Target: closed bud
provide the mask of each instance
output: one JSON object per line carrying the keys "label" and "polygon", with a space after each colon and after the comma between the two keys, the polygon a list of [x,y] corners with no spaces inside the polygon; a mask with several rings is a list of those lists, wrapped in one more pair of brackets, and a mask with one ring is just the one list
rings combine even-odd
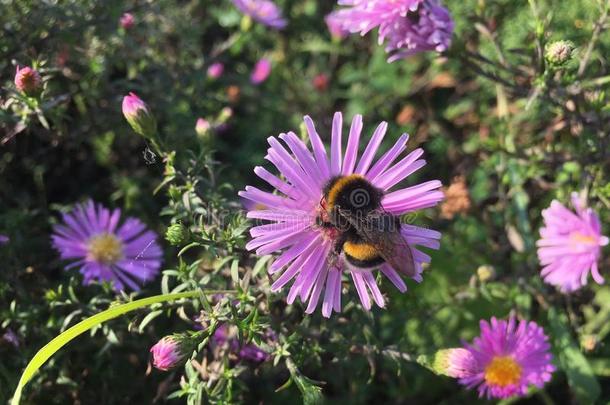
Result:
{"label": "closed bud", "polygon": [[174,223],[167,228],[165,235],[166,240],[171,244],[175,246],[183,245],[188,241],[190,237],[190,233],[188,228],[183,225],[179,223]]}
{"label": "closed bud", "polygon": [[471,370],[475,369],[476,360],[469,350],[462,348],[451,348],[437,351],[433,359],[432,370],[439,374],[455,378],[462,378],[470,376],[472,374]]}
{"label": "closed bud", "polygon": [[140,99],[137,95],[132,92],[123,98],[122,107],[122,112],[134,131],[148,139],[154,140],[156,136],[156,121],[154,116],[145,102]]}
{"label": "closed bud", "polygon": [[565,64],[571,60],[574,54],[575,48],[574,44],[570,41],[562,40],[547,44],[545,56],[549,63],[557,66]]}
{"label": "closed bud", "polygon": [[27,66],[20,69],[18,65],[16,71],[14,81],[15,85],[18,90],[29,96],[35,95],[41,91],[42,87],[42,80],[39,72],[32,68]]}
{"label": "closed bud", "polygon": [[153,366],[159,370],[166,371],[176,367],[182,364],[187,356],[192,352],[200,340],[200,334],[191,335],[189,334],[174,334],[166,336],[157,342],[150,350],[153,357]]}
{"label": "closed bud", "polygon": [[224,71],[224,66],[221,62],[216,62],[209,66],[207,70],[207,76],[212,79],[216,79],[222,75]]}
{"label": "closed bud", "polygon": [[195,129],[197,134],[202,137],[206,135],[209,131],[211,127],[210,122],[203,118],[198,118],[196,122],[196,126]]}
{"label": "closed bud", "polygon": [[124,13],[120,18],[120,24],[123,29],[127,30],[131,29],[134,25],[135,24],[135,20],[134,16],[130,13]]}
{"label": "closed bud", "polygon": [[496,272],[494,267],[489,265],[482,265],[477,268],[477,275],[480,282],[484,282],[492,280],[496,276]]}

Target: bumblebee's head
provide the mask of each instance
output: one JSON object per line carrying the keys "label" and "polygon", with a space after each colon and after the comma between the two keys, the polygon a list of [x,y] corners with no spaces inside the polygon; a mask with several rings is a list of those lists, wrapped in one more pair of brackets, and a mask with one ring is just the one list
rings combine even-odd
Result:
{"label": "bumblebee's head", "polygon": [[383,192],[371,184],[367,179],[360,175],[354,174],[346,176],[338,176],[331,178],[324,189],[324,194],[328,210],[332,210],[336,207],[340,207],[353,213],[357,212],[364,213],[377,209],[381,206],[381,200],[383,196]]}

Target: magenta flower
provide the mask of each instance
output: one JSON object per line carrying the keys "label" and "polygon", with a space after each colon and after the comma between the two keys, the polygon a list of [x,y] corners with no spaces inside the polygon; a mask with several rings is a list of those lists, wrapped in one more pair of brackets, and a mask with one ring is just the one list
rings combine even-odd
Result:
{"label": "magenta flower", "polygon": [[451,366],[458,371],[459,382],[469,388],[477,388],[480,396],[485,395],[489,398],[506,398],[516,395],[522,395],[526,393],[529,386],[533,385],[540,388],[551,379],[551,375],[555,370],[552,361],[548,339],[543,329],[534,322],[520,321],[517,326],[516,318],[512,317],[507,321],[492,318],[490,323],[484,320],[480,321],[481,335],[474,339],[473,345],[466,345],[466,349],[470,352],[471,356],[461,353],[453,359],[457,362]]}
{"label": "magenta flower", "polygon": [[438,0],[339,0],[339,4],[349,7],[339,11],[338,17],[345,29],[353,33],[358,32],[363,36],[375,28],[379,27],[379,44],[386,42],[386,51],[391,55],[388,61],[392,62],[398,59],[407,57],[419,52],[428,51],[442,52],[447,50],[450,44],[454,26],[453,20],[447,9],[441,6]]}
{"label": "magenta flower", "polygon": [[120,18],[120,23],[121,27],[127,30],[133,27],[135,23],[135,19],[133,15],[130,13],[124,13]]}
{"label": "magenta flower", "polygon": [[[266,158],[280,170],[281,178],[260,167],[256,167],[254,172],[279,192],[279,195],[248,186],[239,195],[267,208],[249,211],[247,217],[270,222],[267,224],[253,227],[250,232],[253,239],[245,246],[259,255],[282,252],[269,269],[271,274],[281,273],[270,288],[276,292],[293,280],[287,300],[291,305],[297,297],[308,303],[306,313],[314,312],[323,292],[322,314],[326,317],[341,310],[342,282],[344,275],[351,276],[363,306],[368,311],[371,307],[370,294],[378,306],[383,307],[385,302],[376,282],[375,274],[378,269],[403,293],[408,288],[397,271],[385,262],[370,269],[356,269],[349,265],[342,254],[339,258],[332,251],[339,235],[336,229],[318,226],[318,220],[324,210],[322,203],[325,188],[331,179],[356,178],[361,182],[366,182],[380,192],[382,209],[396,216],[436,205],[443,197],[440,181],[435,180],[393,191],[394,186],[425,165],[422,149],[416,149],[397,163],[393,163],[405,149],[408,138],[404,133],[393,147],[373,165],[373,159],[385,135],[387,123],[383,122],[377,128],[359,160],[358,155],[363,116],[356,115],[352,122],[345,153],[342,152],[342,114],[337,112],[333,118],[330,159],[310,117],[304,119],[313,150],[313,154],[293,131],[278,137],[287,145],[288,149],[274,137],[267,138],[270,144]],[[409,225],[401,225],[400,234],[411,248],[415,270],[414,280],[421,281],[422,264],[430,261],[430,257],[416,248],[417,245],[435,249],[439,247],[440,232]]]}
{"label": "magenta flower", "polygon": [[214,63],[208,67],[207,72],[207,76],[212,79],[216,79],[222,75],[224,71],[224,66],[221,62],[216,62]]}
{"label": "magenta flower", "polygon": [[153,356],[153,366],[159,370],[166,371],[179,365],[185,357],[185,352],[181,349],[179,340],[170,335],[171,336],[166,336],[157,342],[150,350]]}
{"label": "magenta flower", "polygon": [[339,11],[335,11],[330,13],[325,17],[325,21],[329,31],[332,37],[338,39],[342,39],[346,37],[350,32],[343,27],[343,23]]}
{"label": "magenta flower", "polygon": [[274,2],[270,0],[232,0],[233,4],[244,14],[249,16],[256,21],[271,28],[282,29],[287,25],[287,21],[284,19],[280,10]]}
{"label": "magenta flower", "polygon": [[156,241],[157,235],[151,231],[140,221],[134,218],[128,218],[119,226],[121,211],[117,209],[111,211],[98,204],[89,201],[76,206],[72,212],[63,215],[63,224],[55,225],[52,237],[54,248],[58,250],[62,259],[74,261],[65,268],[79,267],[84,277],[84,284],[89,284],[93,281],[111,281],[115,290],[120,291],[127,286],[134,290],[139,290],[139,284],[152,280],[158,273],[161,264],[162,252]]}
{"label": "magenta flower", "polygon": [[246,344],[240,345],[239,341],[236,336],[230,334],[229,327],[225,324],[223,324],[217,328],[211,338],[211,344],[217,346],[228,345],[228,349],[240,360],[247,360],[255,362],[263,362],[269,358],[269,354],[254,344]]}
{"label": "magenta flower", "polygon": [[39,72],[32,68],[27,66],[20,69],[17,65],[14,81],[16,88],[27,95],[33,95],[37,93],[41,90],[42,80]]}
{"label": "magenta flower", "polygon": [[271,61],[265,58],[261,58],[256,64],[251,75],[250,80],[252,83],[257,85],[265,81],[268,77],[270,75],[272,66]]}
{"label": "magenta flower", "polygon": [[608,244],[609,238],[601,234],[601,224],[598,216],[591,208],[587,208],[584,202],[580,200],[577,193],[573,193],[571,198],[575,212],[571,211],[556,200],[552,201],[550,207],[542,211],[545,226],[540,229],[541,239],[537,241],[539,262],[543,267],[541,275],[547,283],[557,286],[564,292],[571,292],[577,290],[586,285],[590,273],[597,284],[602,284],[604,279],[599,272],[597,263],[601,255],[601,247]]}

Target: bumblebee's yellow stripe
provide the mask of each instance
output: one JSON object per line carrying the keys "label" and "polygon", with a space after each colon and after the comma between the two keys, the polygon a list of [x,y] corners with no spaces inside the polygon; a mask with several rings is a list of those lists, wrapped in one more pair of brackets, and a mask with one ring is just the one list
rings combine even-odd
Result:
{"label": "bumblebee's yellow stripe", "polygon": [[335,204],[337,198],[339,194],[345,186],[354,180],[363,178],[364,177],[356,173],[351,175],[345,176],[338,179],[333,185],[328,192],[327,205],[329,210],[333,208]]}
{"label": "bumblebee's yellow stripe", "polygon": [[367,261],[378,258],[379,254],[373,245],[364,242],[358,243],[348,241],[343,244],[343,249],[346,254],[352,257],[357,260],[362,261]]}

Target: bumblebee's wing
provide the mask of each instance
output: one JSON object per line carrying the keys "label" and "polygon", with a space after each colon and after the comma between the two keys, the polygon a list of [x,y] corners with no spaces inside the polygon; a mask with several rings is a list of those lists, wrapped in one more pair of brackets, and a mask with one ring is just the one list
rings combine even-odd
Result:
{"label": "bumblebee's wing", "polygon": [[378,210],[361,217],[358,215],[350,215],[349,212],[342,211],[341,215],[345,217],[356,230],[360,237],[368,243],[372,244],[384,260],[397,271],[409,277],[413,277],[417,274],[411,248],[403,237],[400,232],[400,223],[397,218],[382,211]]}

